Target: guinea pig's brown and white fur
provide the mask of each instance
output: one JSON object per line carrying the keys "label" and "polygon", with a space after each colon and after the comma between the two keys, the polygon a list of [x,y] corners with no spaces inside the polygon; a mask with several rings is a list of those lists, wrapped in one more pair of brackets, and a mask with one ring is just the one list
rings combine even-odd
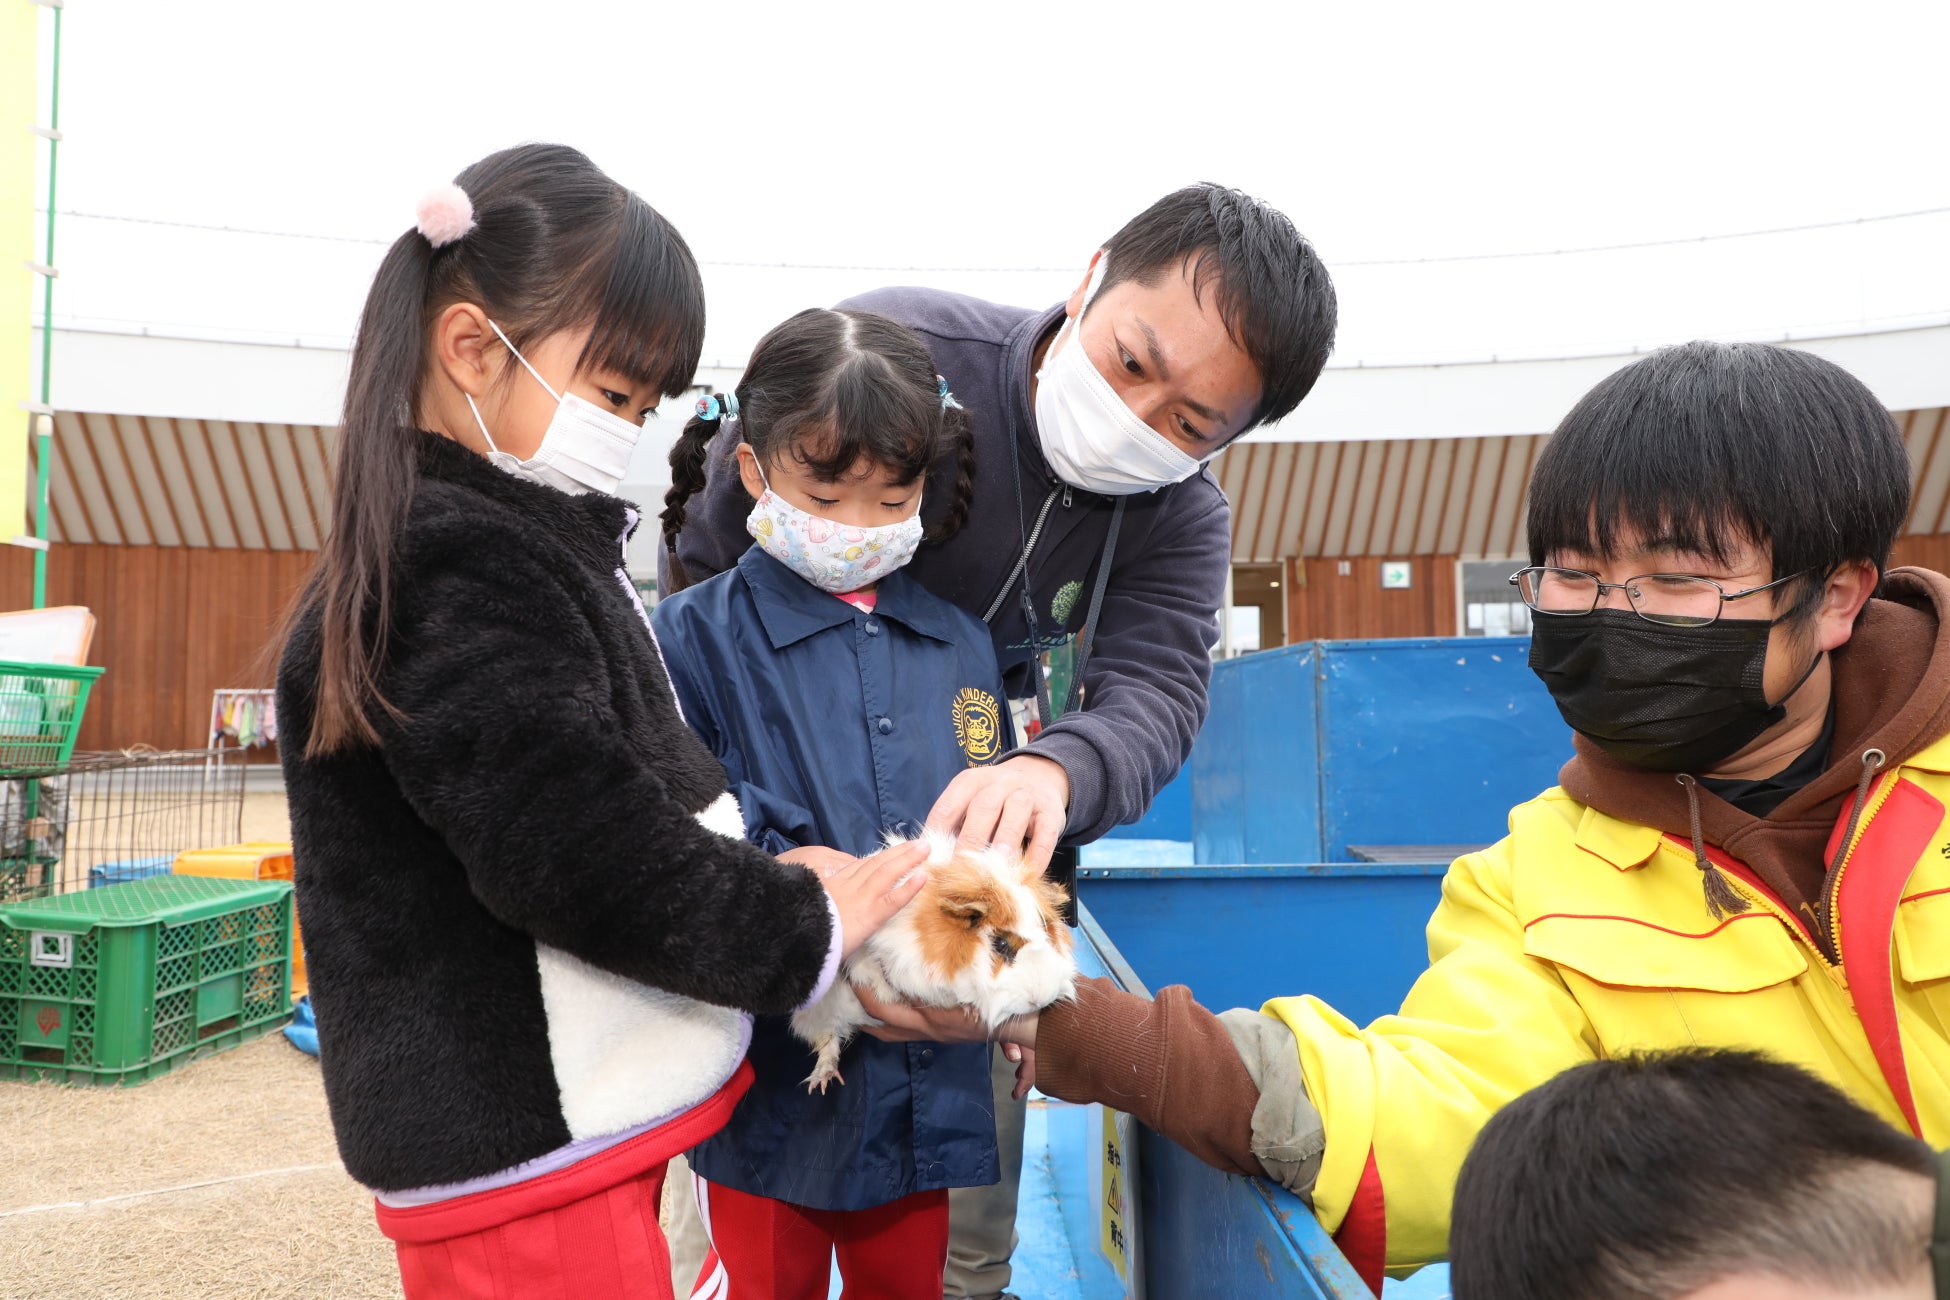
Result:
{"label": "guinea pig's brown and white fur", "polygon": [[1065,892],[1022,861],[1022,855],[995,848],[970,851],[950,836],[930,832],[923,837],[930,846],[928,881],[919,894],[855,952],[826,996],[792,1016],[792,1031],[817,1051],[816,1065],[805,1084],[822,1091],[840,1076],[837,1066],[842,1048],[861,1026],[875,1023],[852,990],[853,983],[871,990],[881,1000],[944,1007],[971,1006],[991,1031],[1007,1019],[1074,996],[1076,976],[1071,936],[1061,917]]}

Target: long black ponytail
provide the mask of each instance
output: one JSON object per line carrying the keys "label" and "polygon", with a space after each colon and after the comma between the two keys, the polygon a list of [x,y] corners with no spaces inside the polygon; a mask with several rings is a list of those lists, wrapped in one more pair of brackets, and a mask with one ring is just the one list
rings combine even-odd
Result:
{"label": "long black ponytail", "polygon": [[374,714],[398,716],[379,688],[393,612],[395,554],[417,483],[418,436],[413,433],[429,363],[429,335],[440,313],[456,302],[473,302],[490,311],[519,349],[567,328],[592,329],[577,369],[612,369],[675,397],[687,388],[698,364],[704,327],[703,285],[683,238],[642,199],[613,181],[580,152],[562,145],[524,145],[496,153],[464,170],[455,181],[472,206],[472,227],[438,247],[417,228],[399,237],[382,260],[360,319],[340,429],[331,529],[292,619],[316,607],[322,643],[307,756],[327,755],[379,740]]}

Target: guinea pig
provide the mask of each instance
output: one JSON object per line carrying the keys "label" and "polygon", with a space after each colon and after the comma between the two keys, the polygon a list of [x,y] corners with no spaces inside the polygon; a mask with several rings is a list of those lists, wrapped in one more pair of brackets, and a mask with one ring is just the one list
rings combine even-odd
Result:
{"label": "guinea pig", "polygon": [[816,1066],[805,1081],[809,1091],[843,1081],[837,1067],[841,1050],[861,1026],[876,1023],[853,992],[854,983],[871,990],[879,999],[942,1007],[971,1006],[991,1031],[1009,1018],[1073,996],[1077,975],[1070,934],[1061,917],[1066,892],[1025,863],[1019,851],[962,848],[953,836],[929,831],[922,837],[930,847],[928,880],[921,892],[852,955],[826,995],[792,1016],[791,1030],[817,1052]]}

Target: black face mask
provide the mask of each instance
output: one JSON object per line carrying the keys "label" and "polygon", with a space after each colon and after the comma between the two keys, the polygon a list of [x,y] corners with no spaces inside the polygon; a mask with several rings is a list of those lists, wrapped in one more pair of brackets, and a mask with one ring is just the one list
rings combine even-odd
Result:
{"label": "black face mask", "polygon": [[[1567,724],[1619,761],[1645,770],[1699,772],[1740,750],[1786,716],[1785,701],[1769,704],[1764,691],[1763,672],[1773,620],[1720,620],[1698,628],[1653,624],[1626,610],[1602,609],[1579,617],[1535,616],[1528,664],[1545,684]],[[1821,658],[1818,653],[1789,695],[1805,681]]]}

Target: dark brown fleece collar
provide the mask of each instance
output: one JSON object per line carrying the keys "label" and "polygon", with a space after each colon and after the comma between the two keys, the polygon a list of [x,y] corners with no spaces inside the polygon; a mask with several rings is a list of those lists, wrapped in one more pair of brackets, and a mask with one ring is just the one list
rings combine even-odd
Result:
{"label": "dark brown fleece collar", "polygon": [[[1826,872],[1822,851],[1862,772],[1861,754],[1872,747],[1884,751],[1892,768],[1950,730],[1950,638],[1943,634],[1950,608],[1950,579],[1929,570],[1901,567],[1886,574],[1878,596],[1867,605],[1851,640],[1830,656],[1835,726],[1829,769],[1763,819],[1745,813],[1702,788],[1698,793],[1704,840],[1749,865],[1791,911],[1818,901]],[[1624,765],[1577,736],[1576,754],[1560,772],[1560,785],[1577,800],[1611,816],[1682,836],[1690,834],[1686,791],[1670,773],[1649,772]]]}

